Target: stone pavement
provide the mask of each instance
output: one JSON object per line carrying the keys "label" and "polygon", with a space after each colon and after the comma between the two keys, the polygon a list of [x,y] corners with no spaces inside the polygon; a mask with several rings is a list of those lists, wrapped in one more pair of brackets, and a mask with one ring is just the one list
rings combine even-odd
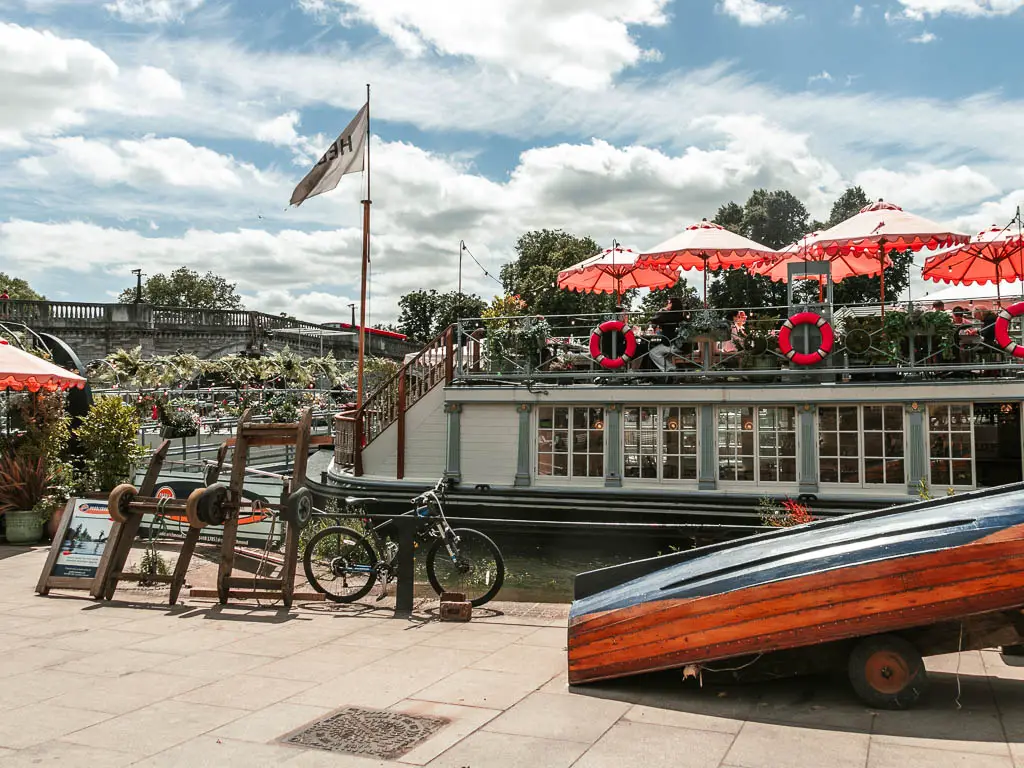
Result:
{"label": "stone pavement", "polygon": [[[394,618],[383,602],[345,606],[306,604],[291,611],[221,606],[192,600],[175,610],[125,591],[113,604],[98,604],[75,592],[41,598],[32,593],[46,552],[0,546],[0,768],[19,766],[290,766],[442,766],[448,768],[659,766],[678,768],[917,768],[1024,768],[1024,660],[974,652],[929,660],[933,684],[928,700],[911,712],[872,712],[854,698],[843,681],[800,679],[755,686],[713,687],[667,675],[569,690],[565,678],[565,606],[501,605],[477,612],[471,624],[439,623],[435,604],[422,603],[411,618]],[[281,744],[280,737],[337,709],[352,705],[447,718],[450,724],[393,762]]]}

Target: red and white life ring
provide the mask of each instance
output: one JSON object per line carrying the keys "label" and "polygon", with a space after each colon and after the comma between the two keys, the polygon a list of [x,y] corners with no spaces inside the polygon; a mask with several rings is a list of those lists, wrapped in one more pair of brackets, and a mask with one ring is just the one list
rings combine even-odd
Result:
{"label": "red and white life ring", "polygon": [[[636,355],[637,345],[635,334],[632,328],[622,321],[612,320],[602,323],[591,332],[589,349],[591,355],[603,368],[618,369],[626,365]],[[602,335],[607,332],[617,332],[623,334],[625,341],[625,351],[618,358],[609,358],[602,353],[601,346]]]}
{"label": "red and white life ring", "polygon": [[1013,318],[1024,315],[1024,302],[1018,302],[1000,311],[994,325],[994,334],[995,342],[1005,351],[1019,358],[1024,358],[1024,347],[1010,339],[1010,323]]}
{"label": "red and white life ring", "polygon": [[[785,320],[778,336],[779,351],[788,359],[797,365],[812,365],[818,363],[831,353],[834,343],[834,333],[832,327],[826,320],[816,313],[810,312],[801,312]],[[821,344],[816,351],[809,353],[799,353],[794,350],[791,339],[791,334],[794,326],[808,324],[816,326],[821,334]]]}

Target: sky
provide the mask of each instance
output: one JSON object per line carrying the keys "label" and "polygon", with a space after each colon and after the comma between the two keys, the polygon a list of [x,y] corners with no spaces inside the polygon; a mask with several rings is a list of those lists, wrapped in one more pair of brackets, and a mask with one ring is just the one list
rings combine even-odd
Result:
{"label": "sky", "polygon": [[364,103],[371,83],[372,248],[369,311],[373,323],[394,321],[400,295],[415,289],[456,290],[461,240],[476,259],[463,259],[463,287],[488,299],[502,290],[492,276],[513,257],[516,238],[531,229],[556,228],[643,250],[758,188],[789,189],[821,220],[850,185],[969,233],[1008,221],[1024,198],[1024,85],[1017,76],[1024,25],[1024,0],[375,0],[0,0],[0,270],[22,277],[53,300],[110,301],[133,282],[132,268],[152,274],[183,266],[216,272],[236,283],[247,307],[322,322],[347,319],[358,296],[364,175],[347,175],[336,190],[289,209],[291,190]]}

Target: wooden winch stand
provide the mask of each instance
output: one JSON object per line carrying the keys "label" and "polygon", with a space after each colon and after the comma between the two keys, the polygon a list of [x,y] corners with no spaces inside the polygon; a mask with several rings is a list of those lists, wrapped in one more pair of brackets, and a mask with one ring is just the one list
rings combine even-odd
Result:
{"label": "wooden winch stand", "polygon": [[[249,423],[249,409],[242,414],[236,433],[231,469],[229,502],[234,502],[236,511],[240,502],[249,447],[295,445],[292,476],[286,483],[281,500],[284,507],[285,500],[303,486],[309,453],[312,418],[312,410],[307,408],[302,410],[297,424],[263,423]],[[219,603],[225,604],[231,599],[260,599],[281,600],[285,607],[291,607],[294,595],[294,583],[297,564],[300,526],[287,524],[283,567],[280,577],[254,577],[233,575],[238,522],[237,511],[230,515],[224,525],[217,585]]]}
{"label": "wooden winch stand", "polygon": [[[169,604],[175,604],[182,588],[190,561],[199,537],[199,529],[190,527],[183,543],[174,571],[171,575],[143,574],[123,571],[142,522],[143,514],[133,514],[122,522],[115,520],[112,525],[108,543],[101,557],[90,593],[94,599],[112,600],[119,581],[144,581],[171,584]],[[140,497],[152,497],[171,441],[165,439],[151,457],[150,463],[139,491]]]}
{"label": "wooden winch stand", "polygon": [[[153,455],[142,486],[137,491],[129,486],[122,486],[111,494],[111,503],[121,511],[112,526],[108,545],[102,555],[90,593],[94,598],[112,600],[119,581],[145,581],[170,584],[169,604],[175,604],[185,581],[187,571],[202,529],[207,525],[224,524],[216,595],[223,604],[232,598],[280,600],[290,608],[294,595],[294,582],[298,556],[299,532],[313,506],[307,489],[296,495],[303,484],[309,452],[312,410],[306,407],[301,413],[298,423],[250,423],[250,409],[243,412],[234,438],[224,441],[218,452],[216,463],[209,468],[206,478],[208,488],[195,490],[188,500],[161,500],[152,497],[170,442],[166,439]],[[243,492],[249,447],[292,445],[296,448],[292,476],[286,482],[280,504],[266,505],[280,519],[287,517],[284,564],[280,577],[269,578],[232,576],[239,514],[243,507]],[[125,565],[145,513],[160,515],[188,516],[189,526],[172,575],[125,573]],[[230,484],[226,487],[215,484],[228,452],[233,445]],[[301,523],[297,522],[300,503],[308,514]],[[192,590],[192,596],[203,596],[204,590]]]}

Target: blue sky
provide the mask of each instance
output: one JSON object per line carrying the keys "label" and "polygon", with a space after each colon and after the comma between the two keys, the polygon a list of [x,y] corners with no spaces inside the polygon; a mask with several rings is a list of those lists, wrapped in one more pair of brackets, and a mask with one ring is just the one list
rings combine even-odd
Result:
{"label": "blue sky", "polygon": [[[970,232],[1008,219],[1024,196],[1023,87],[1015,76],[1024,24],[1024,0],[817,0],[197,0],[0,0],[0,270],[24,276],[53,299],[105,300],[133,281],[129,270],[213,269],[236,281],[249,307],[321,320],[336,319],[358,292],[360,177],[348,175],[335,192],[286,211],[292,187],[363,102],[365,82],[373,83],[373,318],[393,320],[397,296],[414,288],[454,289],[460,238],[492,272],[512,255],[516,237],[531,228],[558,227],[643,248],[759,187],[791,189],[820,218],[849,184]],[[490,297],[498,286],[467,264],[468,286]]]}

